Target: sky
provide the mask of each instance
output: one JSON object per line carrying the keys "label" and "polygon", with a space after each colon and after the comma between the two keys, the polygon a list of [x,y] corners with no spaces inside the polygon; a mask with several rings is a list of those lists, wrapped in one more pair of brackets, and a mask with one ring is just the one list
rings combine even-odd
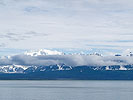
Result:
{"label": "sky", "polygon": [[0,0],[0,55],[9,55],[17,53],[21,53],[28,50],[45,49],[57,50],[67,52],[86,52],[88,53],[97,52],[101,53],[105,55],[111,55],[115,53],[120,53],[124,54],[133,50],[133,1],[131,0]]}

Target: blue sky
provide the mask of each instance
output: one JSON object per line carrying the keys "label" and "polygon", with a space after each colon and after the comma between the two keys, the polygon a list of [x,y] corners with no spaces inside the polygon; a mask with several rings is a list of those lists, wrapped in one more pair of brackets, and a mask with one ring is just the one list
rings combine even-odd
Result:
{"label": "blue sky", "polygon": [[127,52],[132,51],[133,45],[133,1],[131,0],[1,0],[0,3],[0,55],[5,55],[10,54],[21,53],[26,50],[47,48],[45,49],[58,49],[59,51],[72,52],[79,52],[83,51],[89,53],[95,52],[99,52],[106,55],[110,54],[119,53],[123,53]]}

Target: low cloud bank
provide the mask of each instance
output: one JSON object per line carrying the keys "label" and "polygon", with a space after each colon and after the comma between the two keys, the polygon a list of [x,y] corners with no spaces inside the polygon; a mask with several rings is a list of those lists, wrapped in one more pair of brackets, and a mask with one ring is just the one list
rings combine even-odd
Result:
{"label": "low cloud bank", "polygon": [[14,55],[16,56],[6,57],[1,57],[0,60],[0,65],[10,65],[14,64],[21,65],[30,66],[35,65],[39,66],[40,65],[49,65],[60,64],[64,64],[72,66],[89,65],[93,66],[97,66],[114,65],[120,65],[133,64],[133,57],[125,56],[118,56],[120,57],[114,56],[105,56],[105,57],[93,55],[50,55],[36,56],[20,55]]}

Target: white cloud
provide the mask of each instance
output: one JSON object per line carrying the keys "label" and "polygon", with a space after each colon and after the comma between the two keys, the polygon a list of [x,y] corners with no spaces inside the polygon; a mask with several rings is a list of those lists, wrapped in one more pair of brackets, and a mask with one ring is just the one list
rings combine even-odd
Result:
{"label": "white cloud", "polygon": [[122,65],[133,64],[133,57],[127,56],[106,56],[102,57],[104,56],[88,55],[49,55],[35,56],[19,55],[15,55],[10,57],[4,57],[0,58],[0,65],[8,65],[13,64],[22,65],[26,65],[30,66],[35,65],[41,66],[39,65],[47,65],[64,64],[74,66],[87,65],[94,66],[98,66],[115,65]]}
{"label": "white cloud", "polygon": [[[49,48],[71,48],[84,49],[89,48],[87,49],[93,48],[112,49],[117,49],[121,50],[133,47],[132,42],[133,32],[132,28],[133,26],[133,19],[132,21],[133,15],[133,1],[129,0],[107,0],[109,1],[101,0],[11,0],[2,0],[0,3],[0,30],[0,35],[4,35],[8,33],[13,33],[21,35],[25,35],[25,33],[30,34],[27,32],[35,32],[38,34],[31,36],[33,37],[23,39],[23,40],[19,37],[16,39],[21,39],[21,41],[12,41],[8,38],[0,38],[1,43],[6,43],[6,47],[9,48],[30,49]],[[39,35],[43,33],[48,35],[46,36]]]}

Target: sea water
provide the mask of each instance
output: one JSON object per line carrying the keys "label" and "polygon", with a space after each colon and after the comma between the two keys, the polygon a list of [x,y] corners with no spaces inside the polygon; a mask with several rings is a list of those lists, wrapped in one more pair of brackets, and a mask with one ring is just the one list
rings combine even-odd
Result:
{"label": "sea water", "polygon": [[0,100],[133,100],[133,81],[103,81],[79,80],[52,80],[34,81],[26,81],[16,80],[12,81],[11,80],[7,81],[0,81]]}

